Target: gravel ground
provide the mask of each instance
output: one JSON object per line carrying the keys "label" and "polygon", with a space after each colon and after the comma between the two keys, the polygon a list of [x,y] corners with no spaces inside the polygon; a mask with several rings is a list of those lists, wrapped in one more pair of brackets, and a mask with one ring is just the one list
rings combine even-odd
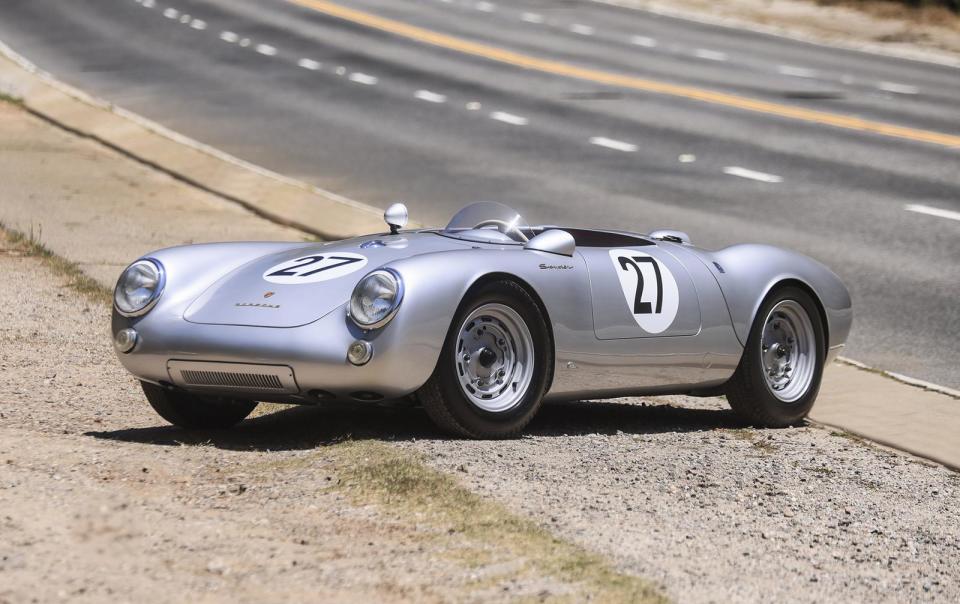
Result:
{"label": "gravel ground", "polygon": [[818,428],[759,430],[741,428],[721,400],[678,397],[548,406],[521,440],[502,442],[444,440],[418,409],[289,409],[252,419],[233,432],[193,434],[167,427],[149,410],[133,380],[116,363],[106,335],[107,309],[76,294],[36,259],[21,256],[0,244],[0,602],[129,599],[156,601],[370,600],[467,601],[574,595],[577,587],[524,571],[524,562],[488,544],[445,532],[421,518],[404,518],[345,496],[327,446],[347,438],[384,440],[423,457],[432,467],[457,476],[467,487],[543,524],[560,537],[611,558],[621,571],[652,579],[678,601],[960,601],[960,514],[955,506],[960,476],[937,465]]}
{"label": "gravel ground", "polygon": [[455,442],[427,438],[403,445],[423,453],[434,467],[461,475],[472,490],[503,500],[510,507],[550,523],[556,534],[611,557],[622,569],[656,580],[679,602],[778,601],[858,601],[863,602],[960,601],[960,514],[956,505],[960,476],[946,469],[902,453],[880,449],[819,427],[773,430],[740,429],[722,399],[665,398],[548,406],[534,423],[527,438],[509,442]]}
{"label": "gravel ground", "polygon": [[484,601],[577,593],[576,587],[526,571],[525,560],[417,517],[402,516],[359,500],[339,487],[336,445],[347,433],[342,422],[331,431],[322,412],[309,409],[282,410],[246,421],[241,428],[225,433],[192,433],[169,427],[150,410],[134,380],[117,363],[108,339],[109,309],[77,294],[36,258],[19,256],[0,234],[0,604],[55,601],[244,602]]}

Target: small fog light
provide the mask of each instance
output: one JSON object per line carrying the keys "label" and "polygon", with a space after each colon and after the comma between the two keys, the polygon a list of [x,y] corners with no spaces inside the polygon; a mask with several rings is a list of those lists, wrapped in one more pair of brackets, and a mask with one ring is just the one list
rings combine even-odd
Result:
{"label": "small fog light", "polygon": [[358,366],[363,365],[370,361],[373,355],[373,347],[369,342],[362,340],[356,340],[349,346],[347,354],[348,360],[353,364]]}
{"label": "small fog light", "polygon": [[137,331],[131,328],[126,328],[121,330],[116,334],[114,343],[117,350],[122,353],[128,353],[134,349],[138,341],[138,335]]}

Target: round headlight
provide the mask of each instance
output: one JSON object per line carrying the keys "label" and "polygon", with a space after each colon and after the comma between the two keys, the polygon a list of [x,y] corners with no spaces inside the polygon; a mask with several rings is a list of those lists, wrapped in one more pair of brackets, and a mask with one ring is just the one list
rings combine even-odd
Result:
{"label": "round headlight", "polygon": [[147,312],[157,300],[162,292],[165,279],[164,271],[161,264],[154,260],[146,259],[137,261],[128,267],[119,278],[114,294],[114,302],[119,313],[125,316],[138,316]]}
{"label": "round headlight", "polygon": [[349,315],[358,326],[365,329],[372,329],[381,327],[389,322],[395,314],[403,297],[403,284],[400,275],[391,269],[380,269],[372,272],[362,278],[353,291],[349,306]]}

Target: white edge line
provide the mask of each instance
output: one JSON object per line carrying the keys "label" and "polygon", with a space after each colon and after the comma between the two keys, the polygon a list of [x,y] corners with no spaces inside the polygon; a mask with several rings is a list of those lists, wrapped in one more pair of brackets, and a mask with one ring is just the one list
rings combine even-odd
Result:
{"label": "white edge line", "polygon": [[376,85],[379,81],[377,77],[367,74],[360,72],[352,72],[348,77],[349,80],[354,82],[365,85]]}
{"label": "white edge line", "polygon": [[414,96],[415,98],[429,102],[436,103],[442,103],[446,102],[447,98],[445,95],[433,92],[425,89],[415,91]]}
{"label": "white edge line", "polygon": [[529,120],[525,117],[499,111],[495,111],[490,114],[491,119],[514,125],[523,126],[528,125]]}
{"label": "white edge line", "polygon": [[321,68],[322,64],[314,60],[306,58],[302,58],[298,60],[297,64],[299,67],[313,71],[319,70]]}
{"label": "white edge line", "polygon": [[605,137],[593,137],[589,139],[590,143],[595,145],[624,152],[635,152],[638,150],[638,146],[634,144]]}
{"label": "white edge line", "polygon": [[722,52],[707,49],[699,48],[694,51],[695,56],[702,59],[714,61],[726,61],[728,58],[727,54]]}
{"label": "white edge line", "polygon": [[893,380],[901,382],[908,385],[935,392],[954,398],[960,399],[960,390],[953,389],[926,381],[897,373],[878,369],[861,362],[839,355],[836,359],[838,362],[862,369],[878,373]]}
{"label": "white edge line", "polygon": [[909,85],[883,81],[877,84],[877,88],[883,91],[899,94],[910,95],[917,95],[921,91],[917,87]]}
{"label": "white edge line", "polygon": [[86,104],[108,111],[126,119],[150,131],[200,152],[274,180],[303,190],[328,197],[333,200],[358,210],[366,212],[378,217],[382,216],[382,210],[369,205],[322,188],[278,173],[241,159],[209,145],[202,143],[172,130],[158,123],[73,87],[56,79],[53,75],[41,69],[0,40],[0,54],[17,64],[25,70],[33,74],[52,87]]}
{"label": "white edge line", "polygon": [[904,206],[904,210],[917,213],[948,219],[960,221],[960,212],[951,211],[918,204],[908,204]]}
{"label": "white edge line", "polygon": [[723,173],[728,175],[769,183],[779,183],[783,181],[782,176],[752,170],[737,166],[728,166],[723,168]]}

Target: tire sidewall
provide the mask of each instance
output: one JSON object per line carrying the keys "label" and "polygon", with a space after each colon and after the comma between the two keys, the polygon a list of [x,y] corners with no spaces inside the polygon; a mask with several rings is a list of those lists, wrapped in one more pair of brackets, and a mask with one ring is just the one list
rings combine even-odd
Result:
{"label": "tire sidewall", "polygon": [[[749,352],[746,359],[751,365],[749,373],[752,388],[758,397],[764,411],[782,425],[794,424],[806,417],[816,400],[820,387],[825,361],[825,331],[822,318],[814,300],[806,291],[794,286],[786,286],[771,293],[758,310],[747,344]],[[776,305],[785,300],[791,300],[798,303],[806,312],[813,327],[815,344],[814,356],[815,366],[810,384],[802,397],[792,402],[785,402],[776,397],[767,384],[761,351],[761,342],[764,325],[769,314]]]}
{"label": "tire sidewall", "polygon": [[[516,283],[505,281],[496,281],[482,286],[461,304],[451,324],[438,361],[435,375],[448,411],[459,424],[473,434],[492,435],[513,432],[523,427],[538,410],[552,373],[552,340],[546,323],[538,307],[528,294]],[[534,357],[534,371],[527,391],[520,403],[508,410],[500,412],[492,412],[479,408],[463,394],[457,375],[456,360],[456,347],[460,328],[467,316],[477,308],[490,303],[504,304],[518,313],[530,332],[533,341]]]}

